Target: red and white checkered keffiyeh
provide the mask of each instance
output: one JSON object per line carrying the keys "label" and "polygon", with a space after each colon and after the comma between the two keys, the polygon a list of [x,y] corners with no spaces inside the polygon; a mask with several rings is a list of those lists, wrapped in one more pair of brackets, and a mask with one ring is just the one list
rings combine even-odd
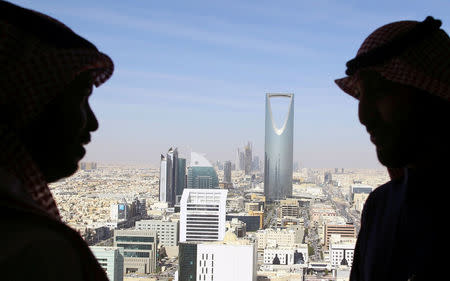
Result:
{"label": "red and white checkered keffiyeh", "polygon": [[[11,22],[10,14],[2,14],[6,9],[18,10],[22,13],[22,8],[3,2],[4,11],[0,11],[0,152],[0,166],[4,168],[19,178],[27,188],[33,199],[47,214],[56,219],[60,219],[58,209],[46,182],[41,172],[25,149],[16,133],[42,112],[47,104],[64,92],[65,87],[78,75],[85,71],[90,71],[93,76],[94,84],[98,87],[112,75],[114,67],[111,59],[88,43],[86,48],[80,47],[71,48],[52,45],[20,26],[15,22]],[[64,30],[64,36],[78,36],[63,24],[52,18],[30,10],[26,10],[27,16],[38,17],[47,24],[57,25],[59,29]],[[56,39],[59,34],[52,34]]]}
{"label": "red and white checkered keffiyeh", "polygon": [[[358,99],[359,94],[356,89],[358,78],[358,74],[360,70],[373,70],[377,72],[386,79],[398,83],[419,89],[448,101],[450,101],[450,39],[446,32],[439,28],[441,22],[435,30],[425,34],[426,38],[408,46],[398,54],[392,56],[387,59],[359,68],[347,77],[335,80],[335,83],[345,92]],[[383,26],[377,29],[366,38],[359,49],[354,60],[366,55],[375,50],[385,46],[402,36],[404,37],[421,23],[416,21],[398,21]],[[394,169],[388,168],[391,178],[400,178],[403,174],[403,169]],[[429,16],[424,22],[436,21]]]}
{"label": "red and white checkered keffiyeh", "polygon": [[[387,60],[367,67],[362,68],[376,71],[386,79],[398,83],[411,86],[450,101],[450,38],[442,29],[438,29],[431,34],[425,39],[405,49],[402,53]],[[377,29],[367,37],[358,50],[356,58],[392,41],[394,39],[412,30],[420,22],[414,21],[400,21],[385,25]],[[357,98],[356,84],[358,75],[356,74],[343,78],[335,80],[336,84],[345,92]]]}

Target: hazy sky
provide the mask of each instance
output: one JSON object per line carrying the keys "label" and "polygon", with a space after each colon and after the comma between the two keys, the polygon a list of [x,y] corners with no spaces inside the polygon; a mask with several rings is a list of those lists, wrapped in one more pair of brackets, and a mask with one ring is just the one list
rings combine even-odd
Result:
{"label": "hazy sky", "polygon": [[264,144],[264,112],[265,92],[286,92],[295,94],[294,159],[305,167],[379,167],[374,148],[364,128],[357,120],[357,102],[339,90],[332,80],[344,76],[346,61],[353,58],[362,41],[376,28],[389,22],[401,20],[422,20],[429,14],[443,21],[443,29],[449,32],[450,16],[450,1],[391,1],[320,1],[161,1],[142,0],[120,1],[66,1],[17,1],[12,2],[50,15],[60,20],[108,54],[115,61],[115,73],[107,83],[94,91],[90,101],[100,123],[100,129],[94,134],[85,159],[90,161],[158,164],[160,154],[172,146],[191,147],[193,151],[205,153],[209,160],[234,160],[237,147],[243,147],[248,140],[253,143],[255,154],[263,158]]}

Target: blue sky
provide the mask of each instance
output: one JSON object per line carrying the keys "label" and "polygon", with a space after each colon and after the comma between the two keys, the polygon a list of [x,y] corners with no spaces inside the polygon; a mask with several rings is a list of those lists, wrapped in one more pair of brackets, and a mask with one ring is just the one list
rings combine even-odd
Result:
{"label": "blue sky", "polygon": [[450,1],[337,1],[153,1],[147,0],[115,1],[54,1],[40,0],[36,1],[12,1],[13,3],[45,13],[58,19],[89,40],[114,60],[116,69],[113,78],[95,91],[90,101],[100,123],[100,129],[93,134],[93,141],[87,148],[86,160],[110,163],[145,163],[157,165],[160,153],[172,146],[191,147],[193,151],[205,153],[209,160],[234,160],[236,149],[251,140],[256,154],[263,158],[264,144],[264,112],[265,92],[286,92],[295,94],[295,110],[294,159],[305,167],[349,167],[366,168],[379,167],[374,148],[364,128],[357,120],[357,102],[336,88],[333,80],[344,76],[345,62],[353,57],[362,42],[374,29],[389,22],[401,20],[422,20],[429,14],[443,21],[443,29],[449,32],[450,16]]}

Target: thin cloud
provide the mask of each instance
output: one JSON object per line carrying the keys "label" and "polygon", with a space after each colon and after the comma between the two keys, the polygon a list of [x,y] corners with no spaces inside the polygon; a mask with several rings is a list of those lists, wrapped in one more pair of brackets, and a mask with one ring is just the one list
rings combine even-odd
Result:
{"label": "thin cloud", "polygon": [[[125,105],[133,105],[139,107],[153,105],[159,103],[163,103],[174,107],[178,105],[184,108],[192,107],[190,108],[195,111],[198,107],[196,106],[214,106],[215,109],[220,109],[224,110],[228,109],[237,110],[257,110],[261,106],[253,100],[242,99],[237,102],[235,98],[229,98],[226,96],[221,97],[217,95],[213,96],[201,95],[197,95],[190,93],[185,93],[181,94],[167,91],[162,91],[144,88],[109,86],[105,85],[101,91],[107,93],[102,100],[102,103],[109,103]],[[112,98],[113,96],[117,97],[117,102]],[[125,97],[127,101],[123,101]]]}
{"label": "thin cloud", "polygon": [[270,53],[287,55],[299,57],[308,57],[320,55],[318,51],[314,49],[287,42],[277,42],[253,37],[249,34],[237,35],[236,32],[210,31],[197,27],[190,26],[184,23],[163,22],[165,21],[132,17],[112,11],[87,9],[63,9],[59,10],[59,13],[74,17],[80,17],[86,20],[108,25],[114,25],[140,31],[152,32],[170,36],[186,38],[186,39],[211,43],[222,46]]}

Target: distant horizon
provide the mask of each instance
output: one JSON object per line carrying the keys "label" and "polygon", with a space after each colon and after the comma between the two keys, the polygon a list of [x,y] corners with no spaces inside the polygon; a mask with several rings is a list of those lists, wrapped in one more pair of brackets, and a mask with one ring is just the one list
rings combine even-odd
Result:
{"label": "distant horizon", "polygon": [[[158,164],[154,164],[142,162],[120,161],[96,161],[84,160],[84,159],[79,162],[93,162],[97,163],[98,166],[129,166],[131,167],[136,166],[141,168],[146,167],[157,169],[159,169],[159,162]],[[342,166],[336,167],[314,167],[300,166],[299,169],[305,168],[310,169],[328,169],[332,171],[333,173],[335,168],[341,169],[348,170],[356,169],[367,170],[384,170],[388,168],[381,166],[381,163],[379,167],[340,167]],[[229,160],[225,160],[221,162],[230,161],[234,163],[233,161]],[[216,167],[214,161],[212,166]],[[263,169],[261,169],[261,172],[263,172]],[[231,170],[234,171],[236,170]]]}

